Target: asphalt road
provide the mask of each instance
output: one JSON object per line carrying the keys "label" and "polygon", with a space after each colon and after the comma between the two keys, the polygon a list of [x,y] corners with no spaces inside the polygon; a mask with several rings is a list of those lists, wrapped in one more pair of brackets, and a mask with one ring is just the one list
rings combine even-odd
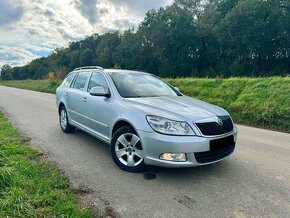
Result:
{"label": "asphalt road", "polygon": [[150,170],[156,175],[156,179],[150,180],[145,179],[148,174],[134,174],[125,172],[116,167],[111,159],[108,146],[100,141],[81,131],[77,131],[73,134],[67,135],[59,129],[57,112],[54,95],[12,88],[0,87],[0,110],[6,114],[15,127],[19,129],[21,133],[31,138],[31,146],[38,148],[51,160],[55,161],[61,170],[69,177],[73,187],[81,189],[80,198],[85,205],[93,207],[100,212],[108,215],[126,217],[290,217],[290,134],[276,132],[242,126],[238,126],[239,133],[237,147],[233,156],[226,160],[216,164],[202,167],[181,169],[169,169],[155,168]]}

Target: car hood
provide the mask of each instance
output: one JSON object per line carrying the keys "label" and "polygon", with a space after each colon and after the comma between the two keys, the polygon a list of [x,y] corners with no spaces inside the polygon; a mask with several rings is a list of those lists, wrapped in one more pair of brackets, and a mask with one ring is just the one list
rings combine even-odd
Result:
{"label": "car hood", "polygon": [[133,107],[144,112],[147,115],[156,115],[165,117],[170,119],[177,120],[186,120],[191,119],[189,120],[196,121],[201,120],[209,118],[216,116],[220,116],[229,115],[227,111],[217,106],[186,96],[178,96],[174,97],[157,97],[135,98],[130,98],[124,99],[127,105],[125,106]]}

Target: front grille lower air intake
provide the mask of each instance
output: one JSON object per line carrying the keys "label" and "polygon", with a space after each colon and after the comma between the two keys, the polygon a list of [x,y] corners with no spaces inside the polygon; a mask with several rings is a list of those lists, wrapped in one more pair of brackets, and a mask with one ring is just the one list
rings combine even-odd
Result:
{"label": "front grille lower air intake", "polygon": [[203,135],[208,136],[220,135],[225,134],[232,131],[233,129],[233,123],[230,117],[228,116],[218,116],[220,123],[216,122],[197,123],[196,124],[197,126],[200,130]]}

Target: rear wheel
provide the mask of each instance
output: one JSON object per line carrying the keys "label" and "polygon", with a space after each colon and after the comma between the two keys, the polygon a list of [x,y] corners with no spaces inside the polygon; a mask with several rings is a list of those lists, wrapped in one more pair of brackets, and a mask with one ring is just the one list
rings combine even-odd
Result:
{"label": "rear wheel", "polygon": [[66,108],[63,105],[60,109],[59,118],[60,126],[63,132],[67,133],[71,133],[74,132],[75,129],[76,128],[69,124]]}
{"label": "rear wheel", "polygon": [[114,134],[111,143],[111,154],[114,161],[120,168],[126,171],[133,172],[140,172],[145,170],[144,155],[143,147],[142,146],[139,136],[138,136],[133,128],[129,126],[124,126],[117,130]]}

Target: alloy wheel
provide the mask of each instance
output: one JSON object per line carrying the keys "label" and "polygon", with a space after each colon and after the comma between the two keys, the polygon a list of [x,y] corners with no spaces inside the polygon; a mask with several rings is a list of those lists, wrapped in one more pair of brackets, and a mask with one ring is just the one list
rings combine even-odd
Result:
{"label": "alloy wheel", "polygon": [[126,166],[131,167],[135,167],[141,164],[144,158],[144,155],[140,139],[138,136],[132,133],[125,133],[121,135],[120,135],[117,140],[115,144],[115,151],[116,155],[120,162]]}
{"label": "alloy wheel", "polygon": [[61,110],[60,118],[60,122],[62,129],[66,129],[67,125],[67,114],[65,110],[63,110],[65,109]]}

